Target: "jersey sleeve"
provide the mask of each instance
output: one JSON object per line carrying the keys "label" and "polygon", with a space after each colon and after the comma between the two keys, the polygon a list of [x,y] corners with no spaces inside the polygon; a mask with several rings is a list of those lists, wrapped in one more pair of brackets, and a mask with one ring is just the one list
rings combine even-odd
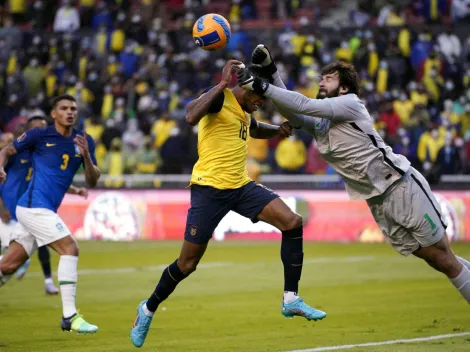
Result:
{"label": "jersey sleeve", "polygon": [[95,143],[93,139],[90,135],[86,134],[87,138],[89,150],[90,156],[92,161],[94,165],[98,165],[97,164],[95,149]]}
{"label": "jersey sleeve", "polygon": [[[211,104],[208,110],[208,113],[216,113],[220,112],[223,106],[224,101],[225,97],[223,91],[219,93]],[[206,93],[214,87],[209,87],[204,90],[203,93]]]}
{"label": "jersey sleeve", "polygon": [[14,148],[15,148],[17,153],[19,153],[27,149],[32,150],[38,142],[46,129],[40,128],[36,128],[29,130],[24,133],[17,138],[13,143]]}
{"label": "jersey sleeve", "polygon": [[363,116],[365,108],[364,105],[355,94],[349,94],[342,96],[332,98],[318,99],[311,99],[299,93],[286,90],[270,85],[264,96],[273,100],[279,107],[287,109],[295,113],[327,119],[338,122],[352,122],[357,120]]}
{"label": "jersey sleeve", "polygon": [[250,131],[255,129],[259,127],[258,122],[252,115],[249,129],[250,127]]}

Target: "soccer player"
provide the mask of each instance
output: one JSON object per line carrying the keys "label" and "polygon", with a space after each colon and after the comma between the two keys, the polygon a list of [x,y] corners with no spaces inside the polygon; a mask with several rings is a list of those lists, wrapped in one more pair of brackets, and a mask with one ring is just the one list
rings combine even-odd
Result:
{"label": "soccer player", "polygon": [[291,210],[273,191],[252,181],[248,176],[246,165],[247,159],[247,143],[248,133],[253,138],[269,138],[279,135],[285,138],[291,134],[291,127],[289,123],[278,126],[259,123],[249,115],[265,102],[259,95],[236,87],[231,90],[227,88],[233,75],[242,63],[235,60],[229,60],[223,69],[221,82],[203,94],[197,99],[188,104],[186,120],[192,126],[198,125],[198,150],[199,158],[194,167],[191,179],[191,207],[188,212],[183,244],[179,258],[165,269],[155,290],[149,298],[139,304],[135,321],[130,336],[133,343],[137,348],[143,345],[154,314],[159,304],[165,300],[174,290],[177,284],[194,272],[205,251],[215,229],[224,216],[231,210],[256,222],[263,221],[273,225],[282,232],[281,257],[284,267],[284,295],[281,311],[285,317],[302,316],[309,320],[323,319],[326,314],[309,306],[297,295],[303,260],[303,237],[302,218]]}
{"label": "soccer player", "polygon": [[75,304],[78,255],[78,245],[65,224],[56,212],[80,165],[84,165],[85,181],[90,188],[96,186],[100,173],[96,165],[94,142],[90,136],[73,129],[77,116],[77,107],[75,99],[69,95],[61,95],[53,100],[51,115],[55,123],[47,128],[37,128],[27,131],[0,152],[0,182],[3,183],[7,177],[4,167],[8,157],[26,150],[32,151],[33,167],[33,174],[27,190],[21,197],[16,208],[17,223],[13,232],[9,248],[0,262],[0,279],[15,272],[39,246],[48,245],[60,255],[58,270],[58,276],[62,299],[63,313],[61,324],[62,330],[73,331],[80,333],[93,333],[99,330],[97,326],[89,324],[77,312]]}
{"label": "soccer player", "polygon": [[[22,153],[13,155],[9,159],[5,169],[8,174],[8,178],[4,184],[0,185],[0,216],[4,225],[1,230],[1,245],[2,253],[5,253],[8,247],[10,237],[17,221],[15,209],[19,199],[26,190],[29,182],[32,177],[32,159],[30,150],[24,150]],[[54,295],[58,294],[59,290],[54,284],[51,273],[50,256],[49,250],[47,246],[38,247],[38,255],[45,279],[44,284],[45,293],[49,295]],[[27,130],[35,128],[43,128],[47,127],[46,119],[42,116],[32,116],[28,121],[26,126]],[[88,192],[86,188],[78,187],[71,185],[67,193],[76,194],[86,198],[88,196]],[[16,271],[15,275],[19,280],[24,276],[30,264],[30,258]],[[24,131],[23,127],[17,135],[21,135]],[[3,278],[4,285],[9,276]]]}
{"label": "soccer player", "polygon": [[[406,256],[412,254],[425,260],[432,268],[445,274],[451,282],[466,300],[470,304],[470,262],[453,254],[446,233],[447,225],[443,219],[440,206],[433,194],[427,181],[419,172],[412,167],[406,157],[395,153],[384,142],[373,126],[373,121],[363,103],[358,97],[360,86],[359,76],[352,65],[342,62],[331,63],[322,69],[317,99],[310,99],[299,93],[286,90],[268,50],[264,45],[258,45],[252,56],[252,63],[262,66],[257,72],[265,78],[260,78],[245,70],[239,74],[238,81],[240,86],[272,100],[279,112],[285,116],[296,128],[305,130],[316,138],[319,151],[324,158],[341,176],[351,199],[358,200],[366,200],[373,216],[382,232],[388,239],[395,250]],[[270,84],[269,79],[275,83]]]}

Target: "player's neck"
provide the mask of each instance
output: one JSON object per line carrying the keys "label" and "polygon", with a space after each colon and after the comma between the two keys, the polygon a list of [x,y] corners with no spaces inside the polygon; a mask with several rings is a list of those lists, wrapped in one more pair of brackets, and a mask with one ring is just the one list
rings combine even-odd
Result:
{"label": "player's neck", "polygon": [[61,126],[57,124],[55,124],[55,128],[57,132],[65,137],[68,137],[72,135],[73,126]]}

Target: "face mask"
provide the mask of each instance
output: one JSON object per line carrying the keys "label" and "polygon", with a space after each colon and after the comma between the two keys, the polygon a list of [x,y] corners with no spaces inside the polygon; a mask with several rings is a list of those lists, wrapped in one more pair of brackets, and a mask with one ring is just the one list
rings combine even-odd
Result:
{"label": "face mask", "polygon": [[408,137],[403,137],[402,139],[402,143],[404,146],[408,146],[410,141]]}
{"label": "face mask", "polygon": [[88,79],[91,81],[96,81],[98,77],[97,73],[93,72],[89,74]]}
{"label": "face mask", "polygon": [[403,93],[403,94],[400,95],[400,100],[402,101],[406,101],[407,99],[407,95]]}
{"label": "face mask", "polygon": [[177,92],[179,90],[179,86],[178,83],[173,81],[173,82],[170,83],[169,88],[170,92],[173,93]]}
{"label": "face mask", "polygon": [[452,81],[447,81],[445,84],[446,89],[448,90],[452,90],[454,89],[454,85]]}
{"label": "face mask", "polygon": [[30,63],[31,66],[33,67],[37,67],[38,65],[38,60],[36,59],[32,59]]}
{"label": "face mask", "polygon": [[434,129],[431,131],[431,134],[432,138],[436,139],[439,135],[439,134],[438,130]]}
{"label": "face mask", "polygon": [[159,92],[159,99],[167,99],[169,95],[167,91],[163,91]]}
{"label": "face mask", "polygon": [[40,44],[41,40],[41,38],[37,36],[33,38],[33,44],[36,45]]}

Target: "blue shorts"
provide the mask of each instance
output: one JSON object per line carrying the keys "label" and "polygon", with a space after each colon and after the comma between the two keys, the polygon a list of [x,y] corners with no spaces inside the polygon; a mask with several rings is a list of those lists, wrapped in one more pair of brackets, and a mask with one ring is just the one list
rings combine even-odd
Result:
{"label": "blue shorts", "polygon": [[191,185],[191,207],[188,212],[184,239],[195,244],[207,244],[211,238],[215,229],[226,214],[231,210],[241,215],[250,219],[254,222],[258,222],[257,217],[270,202],[279,197],[279,195],[267,188],[252,181],[244,186],[237,189],[220,190],[209,186]]}

